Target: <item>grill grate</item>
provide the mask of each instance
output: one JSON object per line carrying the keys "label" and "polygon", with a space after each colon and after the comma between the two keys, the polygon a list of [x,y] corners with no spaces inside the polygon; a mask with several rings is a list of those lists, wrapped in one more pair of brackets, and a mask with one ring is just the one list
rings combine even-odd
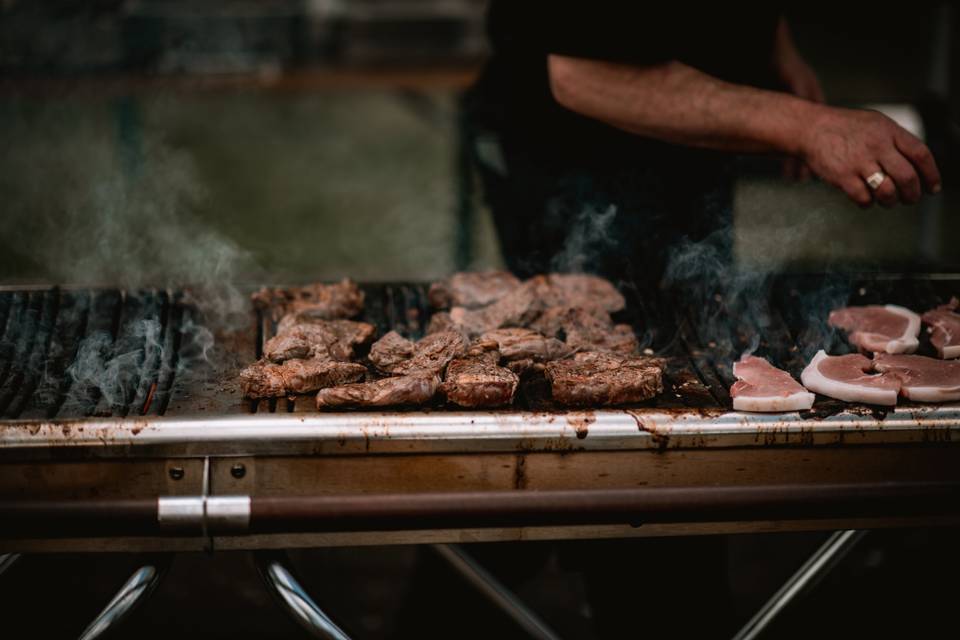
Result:
{"label": "grill grate", "polygon": [[0,292],[0,315],[3,321],[0,342],[0,416],[7,419],[46,419],[92,416],[163,415],[168,402],[176,371],[179,347],[179,334],[184,311],[181,298],[163,290],[124,291],[113,289],[102,290],[50,288],[45,290]]}
{"label": "grill grate", "polygon": [[[44,419],[100,416],[179,415],[315,411],[312,397],[252,401],[239,399],[237,371],[261,355],[263,341],[275,333],[275,323],[264,314],[251,315],[252,325],[216,338],[220,354],[216,365],[203,369],[193,331],[202,324],[196,308],[186,304],[183,293],[164,290],[52,289],[0,291],[0,417],[7,419]],[[919,277],[782,276],[755,289],[753,298],[743,295],[729,299],[711,295],[707,301],[692,301],[683,294],[626,286],[627,310],[616,320],[631,323],[643,345],[668,359],[664,394],[645,405],[659,409],[716,410],[730,407],[729,387],[734,380],[730,364],[748,347],[797,377],[817,347],[839,354],[849,349],[841,335],[825,326],[830,309],[845,304],[895,303],[920,311],[942,304],[960,292],[960,276]],[[425,284],[363,284],[366,300],[364,319],[377,327],[379,336],[393,328],[413,338],[421,338],[431,316]],[[554,408],[543,378],[524,378],[514,409],[547,410]],[[844,403],[820,397],[810,417],[823,417],[850,407]]]}

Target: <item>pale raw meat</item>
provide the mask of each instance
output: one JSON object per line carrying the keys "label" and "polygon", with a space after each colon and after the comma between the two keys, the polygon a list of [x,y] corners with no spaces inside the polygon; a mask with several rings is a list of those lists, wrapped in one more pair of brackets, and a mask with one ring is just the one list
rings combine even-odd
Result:
{"label": "pale raw meat", "polygon": [[885,374],[870,373],[873,363],[861,354],[852,354],[837,356],[829,356],[821,349],[804,370],[801,376],[801,381],[806,388],[817,393],[848,402],[860,402],[879,405],[895,406],[901,383],[896,377]]}
{"label": "pale raw meat", "polygon": [[956,311],[959,303],[957,298],[953,298],[950,303],[924,313],[922,317],[923,322],[927,324],[931,343],[937,350],[939,357],[946,359],[960,358],[960,315]]}
{"label": "pale raw meat", "polygon": [[812,407],[815,397],[791,377],[788,373],[773,366],[766,359],[748,355],[746,355],[733,365],[733,373],[739,379],[731,387],[730,394],[733,399],[733,409],[740,411],[763,412],[774,412],[808,410]]}
{"label": "pale raw meat", "polygon": [[960,361],[946,361],[923,356],[878,354],[874,357],[873,366],[874,370],[895,378],[900,382],[900,393],[903,397],[920,402],[943,402],[960,400]]}
{"label": "pale raw meat", "polygon": [[894,305],[869,305],[848,307],[835,310],[830,313],[828,321],[830,325],[846,331],[849,342],[865,352],[884,352],[893,354],[906,353],[913,353],[919,346],[918,338],[921,326],[920,316],[905,308]]}

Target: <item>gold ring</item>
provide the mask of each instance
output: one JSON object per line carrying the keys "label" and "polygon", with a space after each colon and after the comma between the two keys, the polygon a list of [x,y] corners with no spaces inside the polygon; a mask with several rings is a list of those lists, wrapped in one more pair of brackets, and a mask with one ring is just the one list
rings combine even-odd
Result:
{"label": "gold ring", "polygon": [[872,190],[877,190],[884,181],[886,177],[884,173],[877,171],[866,178],[866,182]]}

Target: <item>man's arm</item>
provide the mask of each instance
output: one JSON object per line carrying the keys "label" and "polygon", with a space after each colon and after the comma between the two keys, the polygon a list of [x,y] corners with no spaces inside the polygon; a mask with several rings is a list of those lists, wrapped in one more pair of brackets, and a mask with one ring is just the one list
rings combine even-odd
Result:
{"label": "man's arm", "polygon": [[[940,176],[928,147],[888,118],[873,111],[833,108],[791,95],[728,83],[676,61],[650,66],[633,66],[550,54],[548,64],[551,91],[558,103],[570,110],[636,134],[676,144],[737,152],[774,152],[801,158],[821,178],[845,191],[850,198],[862,206],[869,206],[875,195],[880,204],[891,205],[898,201],[917,202],[921,195],[921,177],[928,192],[935,193],[940,190]],[[879,170],[889,176],[872,195],[864,179]]]}

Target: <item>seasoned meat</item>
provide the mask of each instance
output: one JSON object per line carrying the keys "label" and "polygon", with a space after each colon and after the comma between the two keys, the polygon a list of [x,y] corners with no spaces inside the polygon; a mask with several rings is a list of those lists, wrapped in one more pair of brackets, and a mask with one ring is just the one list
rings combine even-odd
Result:
{"label": "seasoned meat", "polygon": [[541,362],[545,362],[570,356],[574,351],[556,338],[548,338],[533,330],[522,328],[503,328],[481,334],[480,340],[495,342],[502,358],[507,361],[530,359]]}
{"label": "seasoned meat", "polygon": [[405,338],[395,331],[390,331],[374,343],[370,350],[369,359],[376,368],[382,371],[388,372],[395,367],[412,358],[415,352],[415,345],[412,341]]}
{"label": "seasoned meat", "polygon": [[318,409],[338,407],[374,407],[397,406],[415,406],[427,403],[434,397],[440,384],[439,378],[431,375],[412,375],[410,376],[394,376],[371,382],[349,384],[321,389],[317,395],[316,402]]}
{"label": "seasoned meat", "polygon": [[426,329],[426,334],[431,334],[448,331],[455,331],[458,329],[451,319],[450,312],[436,312],[431,316]]}
{"label": "seasoned meat", "polygon": [[292,359],[280,364],[261,360],[243,369],[240,374],[241,389],[245,397],[257,398],[278,397],[314,392],[322,388],[357,381],[363,378],[367,368],[357,363],[342,362],[324,358],[311,359]]}
{"label": "seasoned meat", "polygon": [[414,344],[412,357],[400,360],[396,358],[396,349],[390,349],[390,345],[401,345],[399,335],[390,338],[386,345],[379,346],[379,340],[371,349],[371,354],[376,349],[377,357],[384,356],[379,362],[371,357],[371,361],[381,372],[393,375],[404,375],[423,374],[440,375],[451,360],[465,352],[467,345],[466,341],[460,333],[452,331],[430,334]]}
{"label": "seasoned meat", "polygon": [[586,274],[553,274],[537,276],[526,281],[536,289],[538,297],[544,307],[558,306],[563,307],[599,308],[611,314],[625,309],[625,299],[609,281],[600,277]]}
{"label": "seasoned meat", "polygon": [[801,376],[801,381],[806,388],[817,393],[848,402],[860,402],[879,405],[895,406],[901,384],[896,377],[882,373],[872,373],[873,363],[863,355],[851,354],[836,356],[829,356],[821,349],[804,370]]}
{"label": "seasoned meat", "polygon": [[449,318],[454,327],[471,338],[502,327],[511,327],[524,326],[537,317],[544,307],[537,296],[535,287],[525,283],[494,303],[478,309],[470,309],[463,307],[453,307],[449,313]]}
{"label": "seasoned meat", "polygon": [[943,402],[960,400],[960,360],[944,360],[914,355],[893,355],[882,353],[874,355],[873,369],[887,376],[892,376],[900,382],[900,395],[911,400],[921,402]]}
{"label": "seasoned meat", "polygon": [[846,331],[849,342],[865,352],[912,353],[918,348],[919,343],[918,338],[921,326],[921,319],[917,314],[905,308],[894,305],[872,305],[868,306],[853,306],[835,310],[830,313],[828,320],[830,325]]}
{"label": "seasoned meat", "polygon": [[485,306],[498,300],[520,286],[521,282],[511,273],[504,271],[487,271],[483,272],[463,272],[457,273],[446,279],[432,284],[429,290],[428,297],[431,306],[438,309],[445,309],[455,306],[470,308]]}
{"label": "seasoned meat", "polygon": [[295,358],[322,357],[326,355],[335,360],[348,361],[354,356],[354,347],[367,343],[373,336],[376,330],[372,324],[347,320],[316,320],[308,322],[297,322],[295,315],[287,315],[278,324],[278,334],[264,343],[264,357],[273,362],[280,362]]}
{"label": "seasoned meat", "polygon": [[572,359],[554,361],[546,364],[546,376],[551,385],[552,397],[558,403],[577,406],[626,404],[647,400],[662,392],[662,373],[665,363],[663,359],[650,357],[630,357],[610,353],[584,352],[578,354]]}
{"label": "seasoned meat", "polygon": [[364,294],[353,281],[345,279],[338,284],[326,284],[317,283],[299,287],[285,288],[263,288],[252,295],[252,301],[257,308],[270,311],[274,321],[290,313],[300,314],[305,317],[328,320],[351,318],[360,314],[363,310]]}
{"label": "seasoned meat", "polygon": [[740,411],[763,412],[774,412],[810,410],[816,397],[791,377],[788,373],[773,366],[766,359],[752,356],[744,356],[733,365],[733,373],[738,379],[731,387],[730,394],[733,399],[733,409]]}
{"label": "seasoned meat", "polygon": [[497,364],[501,355],[488,343],[483,345],[473,347],[465,357],[454,359],[447,368],[446,375],[441,388],[448,401],[466,408],[485,408],[503,406],[512,403],[519,381],[517,375],[508,369]]}
{"label": "seasoned meat", "polygon": [[550,307],[533,322],[531,326],[546,335],[557,336],[563,335],[568,348],[578,351],[603,351],[619,353],[626,355],[635,354],[639,349],[639,343],[631,327],[625,324],[614,324],[607,312],[596,307],[589,308],[579,307]]}
{"label": "seasoned meat", "polygon": [[937,351],[939,357],[945,359],[960,358],[960,313],[956,313],[960,302],[957,298],[953,298],[950,303],[924,313],[922,317],[923,322],[927,324],[931,343]]}

